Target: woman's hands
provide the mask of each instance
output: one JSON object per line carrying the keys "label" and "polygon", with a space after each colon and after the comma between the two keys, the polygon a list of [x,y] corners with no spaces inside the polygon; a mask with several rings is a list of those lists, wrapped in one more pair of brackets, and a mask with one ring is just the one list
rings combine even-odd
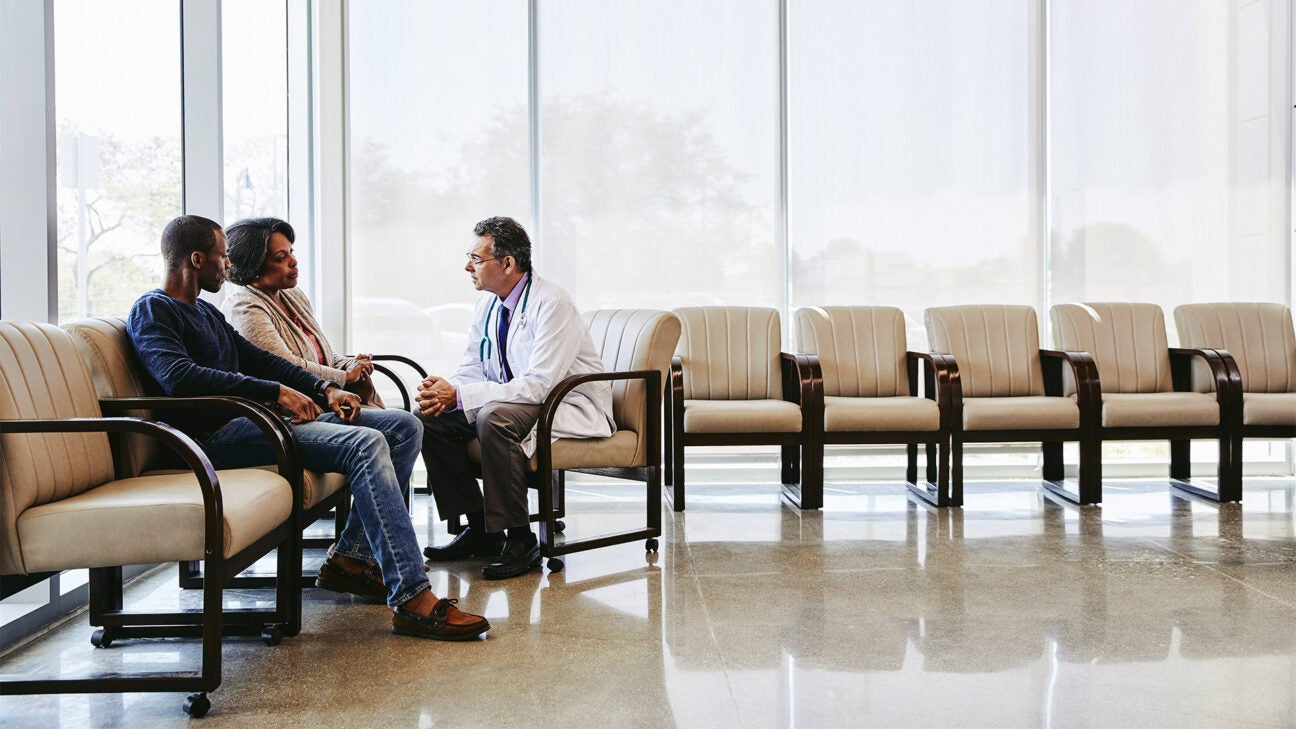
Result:
{"label": "woman's hands", "polygon": [[345,382],[349,385],[359,380],[367,378],[374,370],[374,366],[372,360],[372,354],[357,354],[347,369]]}

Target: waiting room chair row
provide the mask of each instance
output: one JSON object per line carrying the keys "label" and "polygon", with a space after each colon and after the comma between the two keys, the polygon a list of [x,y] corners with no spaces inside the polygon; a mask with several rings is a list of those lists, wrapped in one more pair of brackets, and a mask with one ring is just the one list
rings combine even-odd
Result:
{"label": "waiting room chair row", "polygon": [[[183,708],[194,717],[204,715],[211,705],[207,694],[221,684],[221,642],[226,635],[259,635],[270,645],[301,630],[302,530],[332,510],[344,522],[350,493],[341,474],[303,471],[293,430],[264,405],[233,397],[172,398],[144,397],[142,371],[121,319],[101,317],[64,326],[0,321],[0,389],[11,396],[0,401],[0,597],[8,596],[66,569],[90,568],[90,625],[99,626],[91,642],[106,649],[118,638],[192,636],[204,639],[200,670],[61,677],[0,676],[0,691],[14,694],[150,691],[192,691]],[[556,385],[541,411],[539,447],[531,463],[534,486],[540,487],[542,549],[554,570],[563,568],[559,555],[643,539],[649,552],[655,552],[661,529],[661,386],[679,335],[678,319],[666,311],[606,310],[584,315],[604,362],[606,373],[570,378]],[[557,519],[564,514],[564,473],[571,469],[644,482],[644,524],[615,533],[559,541]],[[272,442],[279,462],[267,468],[216,470],[193,440],[152,418],[171,408],[215,408],[256,421]],[[181,561],[181,586],[203,588],[202,609],[164,614],[123,610],[122,565]],[[593,379],[612,381],[616,434],[600,440],[549,439],[548,433],[559,399],[582,382]],[[274,610],[224,607],[221,591],[238,580],[245,586],[277,588]],[[277,548],[276,575],[249,579],[238,574]],[[164,449],[178,454],[183,470],[159,458]]]}
{"label": "waiting room chair row", "polygon": [[[822,507],[824,446],[831,444],[904,444],[907,448],[906,480],[911,490],[937,507],[963,504],[963,449],[965,443],[1041,442],[1044,486],[1076,503],[1097,505],[1102,499],[1102,441],[1107,440],[1168,440],[1171,448],[1170,477],[1174,486],[1217,501],[1241,500],[1242,438],[1296,438],[1296,336],[1289,307],[1263,303],[1189,304],[1174,310],[1182,347],[1168,347],[1164,315],[1157,304],[1093,303],[1055,305],[1049,313],[1057,350],[1041,350],[1035,308],[1000,304],[927,308],[924,318],[931,352],[908,350],[903,312],[893,307],[809,307],[795,311],[796,352],[780,352],[781,328],[777,310],[751,307],[694,307],[675,310],[683,327],[669,382],[666,469],[676,511],[685,509],[684,453],[688,445],[781,445],[782,484],[788,497],[803,509]],[[1218,443],[1218,467],[1214,486],[1194,483],[1189,474],[1189,446],[1192,439],[1211,439]],[[1078,479],[1065,479],[1062,447],[1065,442],[1079,443]],[[925,480],[918,481],[917,446],[926,449]]]}

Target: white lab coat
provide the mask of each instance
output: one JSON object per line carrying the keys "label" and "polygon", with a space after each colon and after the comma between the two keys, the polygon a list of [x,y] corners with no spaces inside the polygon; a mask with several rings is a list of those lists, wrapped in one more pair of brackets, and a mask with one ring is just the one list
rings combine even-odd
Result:
{"label": "white lab coat", "polygon": [[[491,402],[514,402],[540,405],[559,382],[571,375],[603,372],[605,368],[575,305],[566,291],[533,273],[530,291],[524,309],[521,298],[511,318],[507,339],[507,358],[514,377],[508,384],[502,382],[497,331],[500,305],[495,294],[486,292],[477,302],[463,360],[449,380],[456,387],[467,419],[474,423],[478,409]],[[566,396],[555,415],[552,433],[553,438],[589,438],[610,436],[615,429],[612,413],[612,391],[610,382],[591,382],[580,386]],[[535,429],[521,445],[529,458],[535,452]]]}

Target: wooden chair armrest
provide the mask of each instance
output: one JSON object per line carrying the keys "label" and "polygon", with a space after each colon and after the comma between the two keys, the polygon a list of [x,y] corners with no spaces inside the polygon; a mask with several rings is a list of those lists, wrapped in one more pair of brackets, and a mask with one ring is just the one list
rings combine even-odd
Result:
{"label": "wooden chair armrest", "polygon": [[671,361],[667,391],[669,395],[668,403],[670,414],[670,428],[682,437],[683,431],[683,419],[684,403],[682,358],[678,356],[673,356]]}
{"label": "wooden chair armrest", "polygon": [[1169,348],[1174,390],[1181,392],[1192,391],[1191,364],[1194,358],[1201,358],[1210,369],[1217,401],[1220,407],[1222,423],[1237,420],[1240,424],[1242,401],[1242,386],[1240,372],[1235,360],[1226,350],[1218,349]]}
{"label": "wooden chair armrest", "polygon": [[1080,413],[1081,429],[1087,432],[1100,426],[1102,407],[1102,395],[1100,381],[1096,363],[1088,352],[1052,350],[1040,349],[1039,354],[1044,377],[1045,395],[1059,397],[1064,396],[1063,365],[1068,366],[1075,382],[1077,406]]}
{"label": "wooden chair armrest", "polygon": [[824,425],[824,395],[822,369],[817,355],[797,353],[780,352],[782,375],[782,400],[798,405],[801,410],[803,434],[814,434],[822,432]]}
{"label": "wooden chair armrest", "polygon": [[797,353],[780,352],[780,359],[782,367],[782,400],[794,403],[804,408],[813,402],[816,395],[822,404],[822,369],[817,355]]}
{"label": "wooden chair armrest", "polygon": [[195,475],[202,495],[204,508],[204,552],[207,557],[223,556],[223,503],[218,478],[211,462],[195,441],[182,432],[164,423],[126,417],[0,420],[0,434],[73,433],[99,432],[140,434],[157,439],[177,453]]}
{"label": "wooden chair armrest", "polygon": [[[644,380],[647,389],[645,400],[645,421],[647,425],[647,435],[651,442],[660,427],[658,419],[661,408],[661,374],[656,370],[636,370],[572,375],[559,382],[543,402],[537,423],[537,452],[540,457],[539,469],[543,472],[551,470],[551,454],[548,446],[551,442],[553,422],[562,401],[570,392],[580,385],[591,382],[626,380]],[[660,450],[650,447],[649,453]]]}
{"label": "wooden chair armrest", "polygon": [[381,362],[393,362],[405,365],[417,373],[420,380],[428,378],[428,372],[417,362],[409,358],[399,355],[383,354],[385,355],[373,355],[374,368],[375,372],[381,373],[393,383],[401,396],[404,410],[410,411],[413,401],[410,393],[403,380],[390,368],[376,363]]}
{"label": "wooden chair armrest", "polygon": [[939,353],[907,351],[906,358],[909,377],[909,387],[911,396],[917,396],[918,374],[918,366],[921,361],[924,365],[925,398],[936,401],[940,413],[942,429],[949,429],[955,423],[961,423],[962,400],[960,379],[956,361],[952,355]]}
{"label": "wooden chair armrest", "polygon": [[376,362],[383,361],[400,363],[415,371],[421,379],[426,379],[428,374],[424,367],[414,360],[400,355],[384,354],[372,355],[372,361]]}
{"label": "wooden chair armrest", "polygon": [[301,460],[296,439],[291,428],[274,410],[263,404],[246,398],[234,396],[197,396],[193,397],[157,397],[105,398],[100,400],[101,409],[106,413],[120,413],[133,410],[152,410],[156,411],[204,409],[231,413],[231,420],[235,417],[247,417],[266,437],[274,454],[279,473],[291,484],[294,497],[294,511],[299,510],[303,494],[303,480]]}

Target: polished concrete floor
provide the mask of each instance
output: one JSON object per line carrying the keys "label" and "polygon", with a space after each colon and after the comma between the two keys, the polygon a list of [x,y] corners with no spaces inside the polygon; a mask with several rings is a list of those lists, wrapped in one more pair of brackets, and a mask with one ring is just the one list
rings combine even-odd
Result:
{"label": "polished concrete floor", "polygon": [[[1058,505],[1031,483],[969,484],[965,509],[934,510],[915,502],[896,484],[831,484],[823,511],[801,512],[781,502],[773,485],[700,485],[691,489],[687,513],[666,511],[659,559],[647,559],[639,543],[571,555],[563,572],[538,571],[504,582],[485,582],[470,562],[432,569],[433,589],[492,620],[488,639],[468,644],[438,643],[391,635],[388,609],[314,589],[306,591],[303,633],[273,648],[252,639],[227,640],[222,684],[202,725],[269,728],[306,726],[511,727],[1296,727],[1296,480],[1249,479],[1243,504],[1220,506],[1178,496],[1159,481],[1108,481],[1100,509]],[[0,727],[181,726],[181,694],[117,695],[0,697]],[[122,641],[107,649],[92,649],[85,617],[80,615],[4,661],[5,673],[195,665],[195,640]],[[643,507],[623,489],[581,483],[571,488],[569,535],[632,522]],[[172,568],[140,580],[127,597],[151,605],[180,602]],[[429,501],[415,500],[415,520],[424,541],[445,542],[443,526],[429,522]]]}

